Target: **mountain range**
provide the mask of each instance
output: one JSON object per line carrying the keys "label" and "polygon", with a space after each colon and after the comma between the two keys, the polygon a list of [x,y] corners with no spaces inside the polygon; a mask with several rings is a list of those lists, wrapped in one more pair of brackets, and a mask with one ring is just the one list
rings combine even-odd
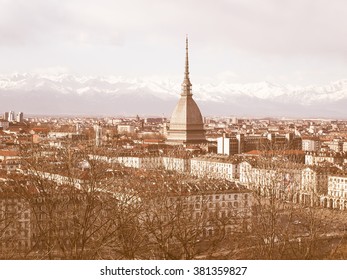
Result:
{"label": "mountain range", "polygon": [[[32,114],[67,115],[109,115],[113,116],[126,115],[164,115],[169,117],[175,106],[180,94],[180,84],[169,80],[151,79],[133,79],[118,77],[92,77],[64,74],[51,76],[34,74],[12,74],[0,76],[0,112],[12,110]],[[284,116],[298,118],[307,117],[347,118],[347,79],[333,82],[324,86],[309,86],[303,87],[277,84],[266,82],[247,84],[238,84],[225,82],[202,84],[193,84],[193,95],[204,116],[218,115],[231,116],[278,117]]]}

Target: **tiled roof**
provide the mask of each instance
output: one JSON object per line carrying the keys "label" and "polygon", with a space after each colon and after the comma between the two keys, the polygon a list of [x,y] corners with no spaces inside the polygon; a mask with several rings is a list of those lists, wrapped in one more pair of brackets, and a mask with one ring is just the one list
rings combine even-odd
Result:
{"label": "tiled roof", "polygon": [[6,150],[0,150],[0,156],[7,156],[5,157],[12,156],[18,156],[19,152],[18,154],[18,151]]}

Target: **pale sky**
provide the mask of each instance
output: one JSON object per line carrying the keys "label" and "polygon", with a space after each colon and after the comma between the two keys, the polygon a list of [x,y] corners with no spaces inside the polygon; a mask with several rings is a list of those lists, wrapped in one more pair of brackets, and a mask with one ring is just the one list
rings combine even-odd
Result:
{"label": "pale sky", "polygon": [[55,73],[69,73],[81,75],[113,75],[133,78],[155,76],[175,79],[183,76],[184,67],[185,35],[189,34],[190,52],[191,83],[209,82],[225,80],[229,82],[244,83],[267,81],[280,84],[305,85],[320,85],[341,79],[347,78],[347,1],[340,0],[201,0],[13,0],[0,0],[0,74],[6,74],[27,72],[48,74]]}

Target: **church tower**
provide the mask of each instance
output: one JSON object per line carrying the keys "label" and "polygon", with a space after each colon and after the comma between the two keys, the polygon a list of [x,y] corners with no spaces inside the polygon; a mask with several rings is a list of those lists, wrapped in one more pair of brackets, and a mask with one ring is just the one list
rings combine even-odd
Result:
{"label": "church tower", "polygon": [[192,85],[190,81],[189,74],[188,46],[188,36],[186,39],[186,47],[185,70],[184,79],[182,85],[182,91],[178,102],[172,114],[169,127],[167,141],[165,141],[169,144],[198,144],[206,142],[205,135],[203,120],[201,113],[199,108],[193,99],[192,95],[191,87]]}

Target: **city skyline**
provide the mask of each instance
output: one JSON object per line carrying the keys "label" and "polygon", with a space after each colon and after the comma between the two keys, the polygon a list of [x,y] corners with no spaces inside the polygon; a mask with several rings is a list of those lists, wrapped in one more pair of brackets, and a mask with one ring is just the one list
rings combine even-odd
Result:
{"label": "city skyline", "polygon": [[[162,274],[160,264],[153,269],[139,269],[146,276],[227,276],[246,275],[247,268],[254,275],[255,269],[247,262],[241,266],[199,266],[191,260],[347,260],[347,79],[346,44],[347,4],[337,0],[328,5],[322,0],[262,0],[173,1],[147,0],[86,0],[0,0],[0,164],[0,259],[8,260],[118,260],[114,268],[109,264],[97,269],[101,275],[140,275],[123,260],[187,260],[190,269],[167,267]],[[264,275],[272,277],[265,269]]]}

